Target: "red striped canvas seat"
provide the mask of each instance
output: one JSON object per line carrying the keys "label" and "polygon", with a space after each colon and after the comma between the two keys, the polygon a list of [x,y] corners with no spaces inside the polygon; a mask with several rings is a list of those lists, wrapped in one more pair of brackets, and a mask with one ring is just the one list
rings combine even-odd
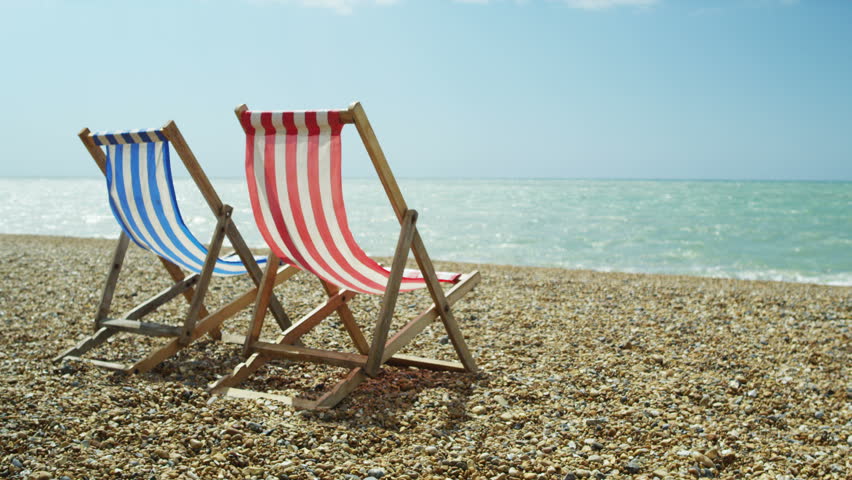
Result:
{"label": "red striped canvas seat", "polygon": [[[246,171],[251,203],[258,228],[271,249],[281,260],[298,268],[309,271],[326,281],[344,288],[363,293],[381,294],[385,290],[390,272],[368,256],[357,243],[349,227],[344,206],[341,173],[341,132],[344,124],[340,121],[338,111],[276,112],[259,112],[245,111],[240,114],[240,122],[246,134]],[[400,290],[407,291],[425,287],[420,271],[405,271]],[[457,282],[461,274],[438,272],[439,281]]]}

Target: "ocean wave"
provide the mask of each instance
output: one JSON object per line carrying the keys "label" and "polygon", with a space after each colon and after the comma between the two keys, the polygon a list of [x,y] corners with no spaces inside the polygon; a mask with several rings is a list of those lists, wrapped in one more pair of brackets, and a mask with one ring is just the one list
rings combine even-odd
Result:
{"label": "ocean wave", "polygon": [[[409,205],[419,210],[418,228],[433,258],[445,260],[643,273],[684,275],[852,286],[852,213],[848,207],[851,189],[849,183],[767,182],[576,181],[562,180],[399,180]],[[104,183],[101,179],[0,179],[0,233],[38,234],[106,238],[117,238],[119,230],[106,203]],[[343,180],[350,225],[359,243],[372,256],[389,256],[393,252],[399,227],[378,180]],[[262,248],[265,244],[255,226],[242,179],[213,179],[220,196],[235,208],[233,218],[249,245]],[[209,238],[215,223],[203,199],[190,179],[176,179],[176,187],[184,217],[198,238]]]}

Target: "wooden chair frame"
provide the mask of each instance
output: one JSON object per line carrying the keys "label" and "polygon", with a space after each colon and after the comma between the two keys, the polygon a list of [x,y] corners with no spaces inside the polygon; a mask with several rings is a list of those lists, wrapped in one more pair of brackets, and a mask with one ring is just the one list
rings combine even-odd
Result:
{"label": "wooden chair frame", "polygon": [[[221,378],[209,387],[212,393],[241,398],[266,398],[280,401],[299,409],[317,409],[332,408],[368,378],[378,376],[382,364],[440,370],[476,372],[477,367],[450,307],[480,282],[481,277],[477,271],[466,274],[445,294],[440,285],[434,267],[416,227],[417,212],[408,208],[361,104],[355,101],[346,111],[338,112],[342,123],[354,123],[400,224],[400,233],[390,270],[390,274],[371,342],[367,342],[347,304],[357,293],[320,280],[329,297],[327,301],[310,312],[284,331],[274,342],[263,341],[259,337],[274,285],[269,279],[279,261],[274,255],[270,256],[255,303],[253,319],[243,347],[244,362],[238,364],[230,374]],[[270,360],[276,358],[332,365],[350,368],[348,375],[316,400],[272,394],[235,388]],[[434,304],[409,322],[388,339],[389,331],[409,250],[413,253]],[[437,317],[441,319],[461,363],[396,354]],[[308,348],[295,343],[322,320],[336,312],[359,354]],[[242,104],[234,110],[238,118],[248,108]]]}
{"label": "wooden chair frame", "polygon": [[[130,310],[118,319],[108,319],[113,296],[129,243],[129,236],[123,230],[117,244],[97,312],[94,319],[93,333],[56,357],[53,361],[80,360],[102,367],[127,373],[145,373],[192,342],[206,334],[215,339],[235,343],[244,343],[243,336],[222,334],[221,327],[223,322],[251,304],[257,295],[257,288],[264,274],[231,218],[232,207],[223,203],[185,141],[175,122],[170,121],[161,130],[177,153],[216,218],[217,222],[201,272],[186,276],[181,268],[163,257],[157,256],[174,284]],[[204,300],[225,236],[229,239],[233,248],[243,263],[256,286],[212,313],[204,306]],[[171,342],[152,351],[148,356],[130,365],[85,358],[84,354],[100,345],[119,332],[158,337],[175,337]],[[176,326],[141,321],[144,317],[182,293],[190,306],[181,326]],[[77,134],[102,172],[106,176],[106,154],[96,144],[88,128]],[[281,328],[289,328],[291,322],[279,301],[273,295],[270,299],[270,309]],[[273,284],[278,284],[288,279],[299,270],[288,266],[271,275]]]}

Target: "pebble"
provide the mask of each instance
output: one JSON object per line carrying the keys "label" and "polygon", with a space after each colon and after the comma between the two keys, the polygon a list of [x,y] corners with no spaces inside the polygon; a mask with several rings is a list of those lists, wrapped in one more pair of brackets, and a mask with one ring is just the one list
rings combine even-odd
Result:
{"label": "pebble", "polygon": [[636,474],[640,472],[641,470],[641,466],[637,461],[633,460],[631,460],[625,465],[625,469],[628,473],[632,474]]}
{"label": "pebble", "polygon": [[[482,285],[452,306],[481,372],[477,375],[390,367],[361,385],[334,409],[321,412],[298,411],[277,401],[218,398],[211,402],[204,386],[238,363],[239,347],[202,338],[146,375],[120,376],[77,361],[46,367],[45,358],[73,345],[89,330],[115,241],[0,235],[0,371],[0,445],[0,472],[33,479],[27,468],[80,478],[255,478],[363,478],[376,467],[388,472],[379,478],[501,480],[536,478],[564,480],[684,478],[843,479],[852,434],[841,421],[847,389],[836,382],[848,341],[850,288],[771,282],[440,263],[441,270],[482,270]],[[340,378],[338,370],[278,362],[255,373],[244,387],[318,398]],[[124,312],[163,289],[162,266],[131,245],[110,310]],[[311,275],[297,275],[275,290],[289,314],[303,316],[327,297]],[[123,335],[93,351],[91,357],[124,362],[146,355],[159,340]],[[437,321],[416,336],[410,354],[455,360],[452,349],[438,342],[446,333]],[[221,305],[245,291],[246,279],[215,277],[209,291],[210,305]],[[335,316],[310,332],[310,345],[351,344]],[[349,305],[358,323],[367,326],[380,310],[380,298],[365,295]],[[157,320],[180,322],[187,304],[179,298],[156,311]],[[413,314],[429,307],[428,290],[404,294]],[[246,311],[227,321],[224,330],[243,335],[251,313]],[[680,451],[701,453],[715,465],[687,456],[676,455]],[[275,321],[266,321],[264,338],[278,334]]]}
{"label": "pebble", "polygon": [[704,467],[709,468],[714,468],[715,466],[714,462],[706,456],[698,452],[693,452],[691,456],[693,460],[694,460],[698,463]]}
{"label": "pebble", "polygon": [[372,468],[368,470],[367,475],[371,477],[373,477],[377,479],[382,478],[385,474],[385,470],[381,468]]}
{"label": "pebble", "polygon": [[457,468],[464,470],[467,470],[469,464],[465,461],[456,459],[454,460],[445,460],[441,461],[441,464],[444,465]]}
{"label": "pebble", "polygon": [[588,445],[595,450],[601,450],[605,447],[604,446],[603,444],[594,439],[587,439],[583,442],[587,445]]}
{"label": "pebble", "polygon": [[601,417],[597,418],[589,419],[586,420],[586,424],[590,426],[594,426],[603,425],[607,423],[608,419],[605,417]]}
{"label": "pebble", "polygon": [[37,471],[31,474],[31,478],[35,480],[49,480],[52,478],[51,474],[45,471]]}
{"label": "pebble", "polygon": [[445,345],[449,343],[449,337],[446,335],[442,336],[441,336],[438,341],[440,344]]}

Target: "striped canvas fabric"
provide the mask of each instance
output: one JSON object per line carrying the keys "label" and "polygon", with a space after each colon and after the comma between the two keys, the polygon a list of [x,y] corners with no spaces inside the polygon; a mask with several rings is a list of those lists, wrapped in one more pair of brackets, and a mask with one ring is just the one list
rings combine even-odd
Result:
{"label": "striped canvas fabric", "polygon": [[[100,132],[91,135],[95,143],[106,148],[106,174],[109,202],[112,211],[120,226],[136,244],[192,272],[200,273],[208,252],[207,248],[193,235],[183,221],[177,204],[172,180],[169,153],[169,143],[161,130],[138,130],[126,132]],[[237,255],[226,258],[218,258],[213,274],[224,276],[243,274],[247,271]],[[265,258],[258,258],[258,262],[265,262]]]}
{"label": "striped canvas fabric", "polygon": [[[356,242],[349,228],[343,198],[341,175],[341,131],[343,126],[336,111],[288,112],[246,112],[241,113],[240,121],[247,136],[246,149],[246,170],[251,202],[256,222],[262,235],[274,253],[284,261],[298,268],[309,271],[328,282],[357,292],[379,294],[385,291],[390,272],[366,255]],[[424,287],[425,283],[418,271],[405,271],[400,290],[406,291]],[[440,281],[456,282],[460,274],[440,273]]]}

